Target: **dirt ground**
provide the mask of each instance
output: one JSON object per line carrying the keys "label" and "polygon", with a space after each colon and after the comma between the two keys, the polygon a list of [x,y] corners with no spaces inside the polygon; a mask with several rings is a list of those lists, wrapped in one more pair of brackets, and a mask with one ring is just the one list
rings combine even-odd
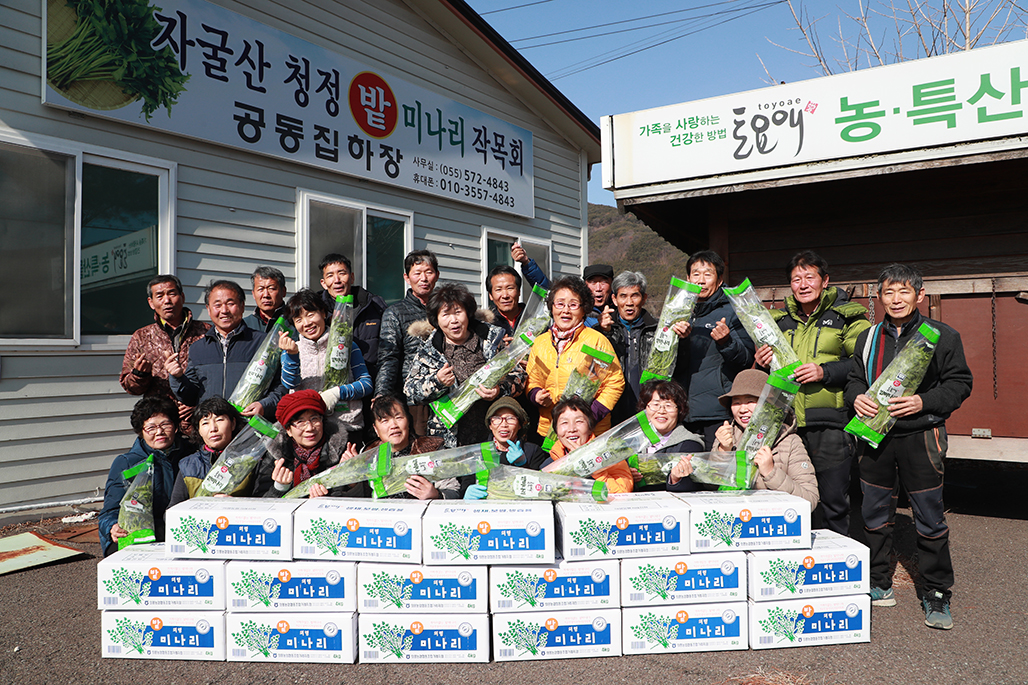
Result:
{"label": "dirt ground", "polygon": [[[917,594],[913,523],[908,508],[897,512],[896,608],[873,608],[871,643],[757,651],[619,657],[596,659],[481,664],[381,665],[287,665],[102,659],[100,649],[100,613],[96,607],[96,565],[100,551],[97,542],[64,542],[89,554],[69,561],[0,576],[0,683],[123,683],[131,685],[282,683],[351,683],[392,685],[446,683],[549,685],[556,683],[682,683],[706,685],[819,685],[988,683],[995,685],[1028,683],[1028,567],[1025,563],[1028,541],[1028,469],[993,468],[953,461],[947,467],[947,502],[956,579],[953,602],[954,629],[947,632],[925,628]],[[0,518],[0,537],[31,530],[46,534],[69,527],[58,519],[14,522]]]}

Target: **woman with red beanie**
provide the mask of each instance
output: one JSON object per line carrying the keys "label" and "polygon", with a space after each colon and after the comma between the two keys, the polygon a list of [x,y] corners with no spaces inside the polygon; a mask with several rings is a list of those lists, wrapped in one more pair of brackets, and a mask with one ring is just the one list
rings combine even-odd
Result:
{"label": "woman with red beanie", "polygon": [[[279,497],[312,476],[356,455],[356,445],[348,444],[348,434],[334,422],[325,420],[328,413],[324,402],[317,391],[310,389],[286,395],[279,401],[275,417],[284,428],[268,448],[268,456],[259,462],[253,497]],[[309,497],[329,496],[336,497],[370,497],[366,482],[329,489],[319,484],[311,485]]]}

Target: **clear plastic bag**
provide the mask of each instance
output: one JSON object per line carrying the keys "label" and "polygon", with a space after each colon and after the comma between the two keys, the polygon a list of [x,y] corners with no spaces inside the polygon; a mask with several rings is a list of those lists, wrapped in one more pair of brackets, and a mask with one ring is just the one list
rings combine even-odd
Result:
{"label": "clear plastic bag", "polygon": [[634,458],[629,459],[629,465],[638,470],[644,476],[639,486],[665,484],[673,467],[681,458],[688,458],[692,468],[691,479],[696,482],[714,485],[732,489],[753,489],[759,470],[744,450],[724,452],[718,451],[698,453],[663,453],[641,454]]}
{"label": "clear plastic bag", "polygon": [[408,456],[392,458],[390,471],[384,476],[377,476],[371,479],[371,485],[375,499],[389,497],[406,491],[405,482],[411,475],[419,475],[434,483],[444,479],[473,475],[480,471],[488,469],[495,460],[491,456],[496,452],[492,442],[488,442]]}
{"label": "clear plastic bag", "polygon": [[577,477],[544,472],[518,467],[497,464],[487,471],[478,473],[478,484],[487,486],[487,499],[501,499],[505,500],[526,499],[591,503],[609,501],[609,494],[606,484],[600,481]]}
{"label": "clear plastic bag", "polygon": [[242,411],[250,404],[265,397],[279,375],[281,355],[282,351],[278,344],[280,333],[291,330],[283,317],[279,317],[265,337],[227,400]]}
{"label": "clear plastic bag", "polygon": [[476,391],[476,387],[483,386],[489,389],[495,388],[520,362],[529,353],[535,337],[527,333],[522,333],[511,341],[508,347],[494,356],[462,383],[452,388],[449,394],[430,403],[431,409],[448,428],[452,428],[481,396]]}
{"label": "clear plastic bag", "polygon": [[350,358],[352,345],[353,323],[353,295],[337,296],[326,345],[326,357],[324,367],[324,384],[322,390],[326,390],[349,383],[351,378]]}
{"label": "clear plastic bag", "polygon": [[[877,379],[871,384],[867,393],[879,406],[878,412],[874,417],[866,418],[856,416],[846,425],[845,430],[877,448],[897,420],[888,411],[890,399],[910,396],[914,394],[921,383],[933,357],[939,338],[939,331],[927,323],[922,323],[913,337],[894,358]],[[877,329],[873,327],[867,335],[874,335]]]}
{"label": "clear plastic bag", "polygon": [[233,439],[212,466],[196,492],[195,497],[212,496],[216,494],[233,495],[247,490],[256,467],[273,439],[278,435],[279,430],[258,415],[249,419],[247,423]]}
{"label": "clear plastic bag", "polygon": [[[576,366],[571,372],[558,401],[576,396],[580,397],[589,404],[594,400],[603,382],[614,369],[614,355],[598,350],[587,345],[583,345],[581,349],[583,356]],[[551,428],[542,445],[542,449],[547,452],[551,450],[557,439],[555,428],[551,423]]]}
{"label": "clear plastic bag", "polygon": [[552,324],[550,313],[546,306],[547,291],[539,285],[535,284],[524,307],[521,320],[513,334],[514,339],[524,333],[533,338],[537,337],[549,329]]}
{"label": "clear plastic bag", "polygon": [[645,452],[649,446],[659,442],[660,436],[651,426],[644,412],[640,412],[604,434],[543,467],[543,471],[568,476],[587,477],[598,471]]}
{"label": "clear plastic bag", "polygon": [[764,445],[771,446],[775,443],[788,414],[792,408],[801,386],[773,372],[765,384],[749,422],[737,446],[738,449],[754,454]]}
{"label": "clear plastic bag", "polygon": [[323,485],[327,489],[339,487],[365,481],[388,474],[391,468],[391,457],[392,451],[389,443],[383,443],[378,446],[364,451],[351,459],[345,460],[326,470],[312,476],[284,494],[282,498],[299,498],[308,497],[310,488],[315,483]]}
{"label": "clear plastic bag", "polygon": [[766,344],[772,347],[774,355],[771,365],[771,370],[786,376],[791,374],[800,364],[800,360],[768,310],[764,306],[747,278],[736,288],[723,288],[729,298],[738,317],[747,333],[757,348]]}
{"label": "clear plastic bag", "polygon": [[118,520],[118,525],[129,534],[118,539],[118,550],[134,544],[155,543],[154,492],[153,478],[154,474],[154,458],[152,454],[138,464],[122,472],[122,477],[131,482],[120,502]]}
{"label": "clear plastic bag", "polygon": [[699,285],[690,283],[672,276],[670,287],[663,306],[657,328],[641,378],[640,383],[653,379],[666,380],[674,374],[680,337],[670,328],[676,323],[690,320],[699,294],[702,289]]}

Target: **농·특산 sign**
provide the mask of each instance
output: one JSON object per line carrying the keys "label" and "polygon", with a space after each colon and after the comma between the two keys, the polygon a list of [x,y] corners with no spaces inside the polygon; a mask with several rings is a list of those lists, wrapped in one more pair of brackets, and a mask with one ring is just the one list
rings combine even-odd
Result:
{"label": "\ub18d\u00b7\ud2b9\uc0b0 sign", "polygon": [[[685,181],[828,160],[868,157],[856,166],[873,166],[875,155],[1020,135],[1028,131],[1028,41],[1019,41],[961,53],[901,63],[670,106],[606,117],[603,128],[605,186],[615,190],[651,184]],[[697,181],[698,186],[719,184],[713,177],[710,182]]]}
{"label": "\ub18d\u00b7\ud2b9\uc0b0 sign", "polygon": [[[384,72],[202,0],[165,0],[156,7],[143,0],[125,0],[144,9],[126,25],[121,14],[115,22],[89,3],[49,0],[46,5],[47,46],[43,74],[43,103],[321,168],[520,216],[534,217],[533,133]],[[79,70],[94,59],[103,64],[102,73],[86,74]],[[138,58],[130,63],[100,59],[127,52]]]}

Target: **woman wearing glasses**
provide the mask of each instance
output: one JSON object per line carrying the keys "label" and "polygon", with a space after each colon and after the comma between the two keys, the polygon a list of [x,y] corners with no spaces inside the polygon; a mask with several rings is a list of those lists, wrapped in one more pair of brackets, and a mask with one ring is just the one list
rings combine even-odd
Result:
{"label": "woman wearing glasses", "polygon": [[[644,411],[651,425],[660,437],[659,441],[648,448],[649,453],[667,453],[672,454],[705,452],[702,436],[687,429],[683,424],[688,411],[688,404],[685,390],[675,380],[652,380],[643,384],[640,390],[639,409]],[[680,460],[675,483],[684,478],[688,482],[681,485],[676,491],[688,491],[705,489],[686,477],[691,472],[688,460]],[[638,487],[635,491],[658,490],[666,489],[667,483]],[[633,478],[636,483],[642,478],[642,474],[632,468]]]}
{"label": "woman wearing glasses", "polygon": [[533,344],[527,367],[529,398],[540,407],[540,417],[537,429],[540,436],[547,436],[551,427],[551,411],[555,403],[559,400],[571,373],[584,356],[582,347],[587,346],[614,356],[613,368],[602,381],[590,408],[595,422],[594,435],[600,435],[611,427],[609,413],[623,392],[625,380],[613,348],[604,335],[585,326],[587,307],[591,307],[592,295],[584,281],[577,277],[563,277],[555,282],[546,299],[554,322],[548,334],[540,335]]}
{"label": "woman wearing glasses", "polygon": [[[356,456],[356,445],[347,443],[347,434],[335,421],[326,421],[327,409],[319,391],[308,389],[285,395],[276,408],[276,419],[284,428],[268,447],[268,457],[259,461],[253,493],[253,497],[279,497],[309,478],[345,460]],[[370,495],[365,482],[328,489],[319,484],[311,485],[309,493],[310,498],[323,496],[344,497],[366,497]]]}
{"label": "woman wearing glasses", "polygon": [[160,397],[145,397],[134,405],[130,420],[137,437],[130,451],[115,458],[110,470],[105,488],[104,503],[98,522],[100,540],[105,557],[117,551],[119,539],[128,535],[117,523],[121,501],[130,484],[123,476],[124,471],[135,466],[152,454],[154,458],[154,503],[155,535],[158,541],[164,541],[164,513],[168,506],[177,473],[178,461],[190,451],[187,443],[178,435],[179,414],[176,404],[169,399]]}

